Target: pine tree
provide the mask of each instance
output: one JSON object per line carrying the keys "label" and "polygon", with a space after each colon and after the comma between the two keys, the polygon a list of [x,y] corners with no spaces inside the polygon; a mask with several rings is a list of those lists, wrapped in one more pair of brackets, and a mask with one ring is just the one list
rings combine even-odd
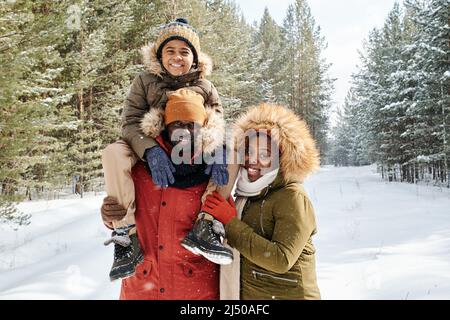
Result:
{"label": "pine tree", "polygon": [[138,12],[140,18],[149,18],[141,13],[141,7],[134,1],[125,2],[119,1],[112,1],[106,6],[100,3],[85,1],[80,3],[74,14],[79,14],[79,24],[76,28],[68,29],[67,44],[71,49],[64,58],[69,64],[66,78],[73,98],[68,105],[64,107],[68,116],[68,123],[76,123],[76,134],[67,137],[67,146],[69,153],[68,175],[77,177],[79,181],[79,193],[83,196],[84,190],[96,190],[102,183],[102,175],[100,154],[104,147],[119,137],[119,122],[122,105],[131,79],[139,68],[130,63],[135,59],[138,50],[145,42],[145,35],[141,33],[135,35],[138,39],[137,43],[129,41],[134,38],[130,35],[134,22],[134,14]]}
{"label": "pine tree", "polygon": [[66,98],[62,91],[55,82],[62,70],[62,60],[56,48],[55,41],[58,36],[56,32],[58,20],[53,18],[53,13],[49,4],[40,2],[22,1],[18,2],[0,3],[2,20],[9,22],[4,24],[3,31],[6,32],[1,52],[2,62],[0,73],[2,108],[0,142],[2,151],[0,157],[4,165],[0,171],[0,178],[2,185],[2,195],[12,197],[18,192],[30,196],[32,188],[38,190],[51,183],[51,179],[47,173],[53,159],[51,151],[56,141],[48,135],[55,120],[54,113],[56,104]]}
{"label": "pine tree", "polygon": [[281,93],[277,85],[277,81],[279,77],[280,62],[279,59],[282,46],[282,38],[281,29],[270,15],[269,11],[266,7],[257,31],[255,32],[254,43],[254,48],[252,51],[259,72],[255,75],[259,90],[259,100],[267,102],[278,102],[281,98]]}
{"label": "pine tree", "polygon": [[282,51],[282,66],[280,70],[283,80],[278,82],[284,86],[284,92],[281,96],[285,103],[298,114],[303,117],[310,127],[322,154],[326,153],[327,147],[328,111],[331,104],[331,96],[334,80],[328,77],[329,65],[322,56],[326,46],[325,40],[320,33],[320,29],[316,24],[306,0],[297,0],[294,5],[289,5],[282,32],[284,44]]}
{"label": "pine tree", "polygon": [[0,199],[0,224],[5,223],[12,227],[13,229],[17,230],[20,226],[27,225],[31,224],[31,214],[25,214],[19,210],[14,202],[6,201]]}
{"label": "pine tree", "polygon": [[[423,180],[449,185],[448,160],[449,96],[449,29],[448,0],[407,0],[404,13],[397,4],[389,14],[383,28],[372,30],[361,56],[361,65],[355,75],[352,89],[355,93],[350,99],[355,108],[345,109],[346,114],[336,132],[349,123],[356,114],[362,124],[360,138],[367,142],[368,148],[365,152],[369,160],[378,163],[382,170],[383,176],[393,180],[412,182]],[[340,138],[335,142],[346,144],[347,140]]]}
{"label": "pine tree", "polygon": [[449,169],[449,123],[450,102],[449,98],[450,90],[449,72],[450,68],[449,53],[450,49],[449,6],[449,0],[430,0],[428,1],[407,1],[406,5],[415,13],[412,18],[417,27],[418,31],[410,49],[414,52],[414,62],[416,69],[421,71],[418,75],[414,109],[420,118],[416,124],[416,132],[422,136],[421,146],[418,152],[420,158],[431,165],[434,179],[442,183],[446,181],[448,187],[450,178]]}

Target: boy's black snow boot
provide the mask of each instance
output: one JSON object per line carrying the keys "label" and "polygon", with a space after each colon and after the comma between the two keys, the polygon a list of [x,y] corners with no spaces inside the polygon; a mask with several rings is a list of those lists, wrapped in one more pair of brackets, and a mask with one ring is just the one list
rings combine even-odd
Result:
{"label": "boy's black snow boot", "polygon": [[202,213],[195,223],[192,229],[183,240],[181,245],[188,250],[197,255],[201,255],[214,263],[223,265],[230,264],[233,260],[233,253],[231,249],[224,246],[221,237],[223,237],[225,233],[222,224],[216,220],[208,218],[209,215]]}
{"label": "boy's black snow boot", "polygon": [[133,276],[135,274],[136,266],[143,261],[144,257],[136,233],[129,234],[130,230],[136,226],[132,225],[122,228],[117,228],[113,231],[111,239],[108,240],[103,244],[108,245],[114,242],[114,261],[109,275],[111,281],[125,278]]}

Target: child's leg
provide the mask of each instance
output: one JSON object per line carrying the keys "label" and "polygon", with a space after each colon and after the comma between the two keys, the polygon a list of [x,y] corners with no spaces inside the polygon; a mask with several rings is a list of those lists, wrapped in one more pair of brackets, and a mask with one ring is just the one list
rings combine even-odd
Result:
{"label": "child's leg", "polygon": [[219,187],[217,187],[217,191],[223,198],[228,199],[231,194],[233,188],[239,171],[240,165],[238,164],[228,164],[229,181],[227,185]]}
{"label": "child's leg", "polygon": [[213,183],[211,179],[202,197],[202,202],[204,202],[207,196],[217,190],[217,191],[220,195],[226,199],[230,196],[235,183],[239,171],[240,165],[238,164],[228,164],[228,168],[229,178],[228,184],[224,186],[218,186]]}
{"label": "child's leg", "polygon": [[131,174],[131,170],[138,160],[137,156],[126,142],[122,140],[119,140],[107,146],[102,153],[102,162],[103,166],[106,192],[108,196],[115,197],[120,204],[127,209],[127,214],[122,220],[113,222],[114,229],[136,224],[134,215],[135,211],[135,192],[134,183]]}
{"label": "child's leg", "polygon": [[[233,260],[233,253],[231,249],[224,246],[221,237],[225,237],[225,231],[224,226],[211,215],[205,212],[200,212],[192,229],[183,240],[181,244],[183,247],[195,254],[200,254],[212,262],[219,264],[230,264]],[[235,164],[228,165],[229,181],[227,185],[219,187],[213,183],[211,179],[202,197],[202,202],[204,202],[207,196],[216,190],[218,191],[220,195],[227,199],[231,193],[235,183],[239,169],[239,165]]]}

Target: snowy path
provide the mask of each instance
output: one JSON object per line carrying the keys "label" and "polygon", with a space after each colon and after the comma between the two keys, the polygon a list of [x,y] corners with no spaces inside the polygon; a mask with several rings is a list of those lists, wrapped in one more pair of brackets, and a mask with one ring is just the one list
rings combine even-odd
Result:
{"label": "snowy path", "polygon": [[317,249],[319,286],[324,299],[450,299],[450,190],[431,187],[397,183],[389,183],[381,180],[373,167],[351,168],[329,168],[324,168],[307,182],[306,186],[316,209],[319,232],[315,240]]}
{"label": "snowy path", "polygon": [[[450,299],[450,191],[432,187],[383,182],[373,171],[374,167],[350,168],[325,167],[307,181],[306,188],[316,209],[319,231],[314,239],[317,249],[319,284],[323,299]],[[107,275],[112,259],[112,247],[105,248],[102,243],[109,233],[102,225],[98,211],[103,195],[97,195],[79,199],[31,202],[20,204],[21,211],[33,213],[32,224],[15,232],[4,226],[0,226],[0,299],[114,299],[118,297],[120,282],[110,283]]]}
{"label": "snowy path", "polygon": [[31,202],[21,204],[20,209],[25,212],[32,212],[32,224],[19,230],[16,236],[10,229],[4,228],[4,233],[0,234],[0,299],[112,299],[117,298],[119,290],[119,283],[110,283],[108,277],[109,268],[112,261],[113,247],[103,247],[103,241],[108,237],[109,233],[103,225],[98,212],[103,196],[89,196],[84,199],[77,199]]}

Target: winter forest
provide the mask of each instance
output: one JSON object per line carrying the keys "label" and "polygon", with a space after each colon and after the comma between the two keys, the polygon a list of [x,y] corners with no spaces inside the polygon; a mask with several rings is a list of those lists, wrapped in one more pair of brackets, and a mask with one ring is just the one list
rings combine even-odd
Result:
{"label": "winter forest", "polygon": [[396,4],[386,19],[383,28],[372,30],[360,52],[361,58],[357,71],[353,76],[352,87],[348,93],[344,106],[338,116],[338,122],[334,132],[330,156],[334,164],[340,166],[357,166],[376,163],[383,177],[388,180],[412,183],[423,181],[436,185],[450,187],[450,30],[450,2],[446,0],[426,1],[406,0],[403,6]]}
{"label": "winter forest", "polygon": [[211,80],[218,89],[229,122],[245,108],[263,101],[285,104],[306,120],[318,144],[323,164],[350,166],[376,164],[381,175],[390,181],[425,182],[450,187],[450,119],[449,0],[407,0],[402,4],[396,4],[386,18],[384,26],[371,32],[360,52],[360,61],[344,106],[340,106],[336,123],[331,123],[333,81],[328,72],[330,65],[323,54],[327,44],[305,0],[292,1],[282,25],[277,24],[267,9],[259,23],[251,25],[246,22],[237,5],[229,0],[172,0],[50,1],[11,0],[0,2],[0,220],[15,219],[26,224],[27,216],[16,214],[14,203],[23,200],[52,199],[69,190],[83,197],[83,193],[102,190],[101,150],[119,137],[121,111],[131,80],[142,68],[139,52],[140,47],[153,40],[159,26],[176,17],[187,17],[200,33],[202,49],[212,57],[215,65]]}

